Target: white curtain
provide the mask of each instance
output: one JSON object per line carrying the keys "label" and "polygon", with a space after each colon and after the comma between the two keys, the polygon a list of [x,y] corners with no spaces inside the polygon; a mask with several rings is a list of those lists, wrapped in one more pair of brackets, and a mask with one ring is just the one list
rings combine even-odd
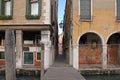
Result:
{"label": "white curtain", "polygon": [[10,10],[11,12],[11,1],[7,1],[6,3],[5,1],[5,15],[11,15]]}
{"label": "white curtain", "polygon": [[38,3],[32,3],[31,6],[31,15],[38,15]]}

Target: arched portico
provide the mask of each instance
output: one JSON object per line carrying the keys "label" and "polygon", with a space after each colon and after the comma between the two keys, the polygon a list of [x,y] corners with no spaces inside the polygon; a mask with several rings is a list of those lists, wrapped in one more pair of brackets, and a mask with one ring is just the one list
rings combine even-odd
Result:
{"label": "arched portico", "polygon": [[82,64],[101,64],[102,63],[101,59],[102,49],[102,41],[100,37],[98,37],[100,36],[95,33],[91,32],[88,32],[84,34],[80,37],[79,42],[79,65]]}
{"label": "arched portico", "polygon": [[86,32],[81,34],[78,39],[77,44],[74,44],[73,47],[73,67],[77,69],[78,69],[80,68],[81,70],[81,65],[88,64],[94,66],[91,68],[94,68],[95,67],[96,69],[96,64],[98,69],[98,66],[100,70],[100,68],[105,69],[107,68],[107,46],[104,40],[104,38],[100,35],[101,34],[95,31],[88,31]]}
{"label": "arched portico", "polygon": [[107,45],[107,64],[110,65],[120,65],[120,59],[119,61],[120,57],[120,32],[114,32],[116,33],[112,33],[108,38],[107,43],[108,47]]}

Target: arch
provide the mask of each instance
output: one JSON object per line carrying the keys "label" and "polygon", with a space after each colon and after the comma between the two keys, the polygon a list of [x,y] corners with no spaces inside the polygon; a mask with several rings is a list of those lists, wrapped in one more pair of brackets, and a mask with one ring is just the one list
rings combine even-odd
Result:
{"label": "arch", "polygon": [[110,33],[105,42],[107,43],[109,39],[112,35],[116,33],[120,33],[120,31],[115,31],[111,33]]}
{"label": "arch", "polygon": [[86,32],[80,35],[80,36],[77,42],[79,45],[79,51],[78,49],[79,57],[79,64],[101,64],[102,62],[101,57],[103,49],[102,45],[104,44],[104,40],[98,32],[93,31],[89,31],[87,32]]}
{"label": "arch", "polygon": [[79,41],[82,36],[87,33],[93,33],[99,36],[101,40],[103,46],[105,44],[104,41],[103,37],[100,35],[101,34],[95,31],[87,31],[83,33],[78,37],[77,43],[79,46]]}
{"label": "arch", "polygon": [[120,65],[120,60],[119,62],[120,54],[120,31],[116,31],[112,33],[111,33],[106,40],[107,46],[108,44],[107,49],[107,56],[108,54],[107,64],[112,64],[117,65],[115,64]]}

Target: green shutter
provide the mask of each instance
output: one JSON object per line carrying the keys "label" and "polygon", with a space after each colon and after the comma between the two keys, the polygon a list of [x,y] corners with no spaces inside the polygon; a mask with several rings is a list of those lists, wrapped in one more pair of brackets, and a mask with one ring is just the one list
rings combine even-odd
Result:
{"label": "green shutter", "polygon": [[11,0],[11,4],[10,15],[13,16],[13,0]]}
{"label": "green shutter", "polygon": [[41,16],[41,12],[42,6],[42,0],[38,0],[39,4],[39,8],[38,15]]}
{"label": "green shutter", "polygon": [[24,52],[24,64],[33,64],[34,63],[33,60],[33,52]]}
{"label": "green shutter", "polygon": [[3,0],[0,0],[0,15],[3,15]]}
{"label": "green shutter", "polygon": [[30,0],[26,0],[26,15],[29,15],[30,13]]}

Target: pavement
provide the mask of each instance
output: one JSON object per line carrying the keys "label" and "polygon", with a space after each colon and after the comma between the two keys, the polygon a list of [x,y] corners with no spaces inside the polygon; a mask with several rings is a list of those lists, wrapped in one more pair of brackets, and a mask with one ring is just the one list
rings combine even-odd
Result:
{"label": "pavement", "polygon": [[63,60],[61,56],[58,56],[58,58],[54,64],[49,68],[45,74],[44,78],[42,79],[45,80],[85,80],[85,78],[75,69],[64,61],[64,58]]}

